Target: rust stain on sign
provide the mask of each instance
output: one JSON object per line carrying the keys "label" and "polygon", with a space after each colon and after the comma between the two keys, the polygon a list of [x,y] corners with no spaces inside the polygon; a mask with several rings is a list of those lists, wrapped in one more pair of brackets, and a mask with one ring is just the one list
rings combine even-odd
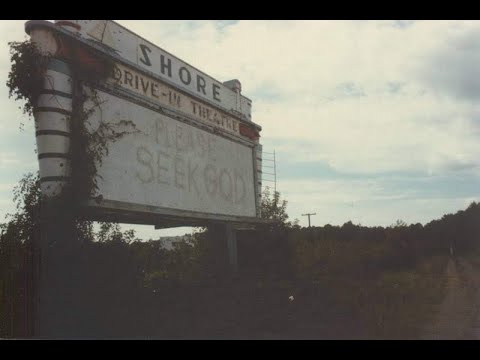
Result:
{"label": "rust stain on sign", "polygon": [[240,130],[240,122],[231,116],[213,107],[200,102],[193,98],[178,91],[174,88],[129,67],[116,63],[114,71],[114,76],[108,81],[123,88],[134,92],[158,103],[175,109],[200,121],[221,129],[232,134],[241,135]]}

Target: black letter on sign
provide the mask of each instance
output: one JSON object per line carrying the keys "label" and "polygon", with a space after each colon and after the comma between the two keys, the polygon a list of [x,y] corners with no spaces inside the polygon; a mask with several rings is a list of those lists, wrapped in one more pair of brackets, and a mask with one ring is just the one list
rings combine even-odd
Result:
{"label": "black letter on sign", "polygon": [[205,79],[199,75],[197,75],[197,90],[199,93],[201,89],[204,95],[206,95],[205,85],[206,87]]}
{"label": "black letter on sign", "polygon": [[167,63],[165,63],[165,59],[164,55],[161,55],[160,57],[161,67],[161,71],[164,76],[165,74],[165,69],[169,70],[168,71],[168,77],[171,77],[171,59],[168,58],[167,61]]}
{"label": "black letter on sign", "polygon": [[221,101],[219,97],[217,96],[220,94],[218,90],[220,89],[220,86],[216,85],[218,84],[213,84],[212,91],[213,89],[213,98],[218,101],[220,102]]}
{"label": "black letter on sign", "polygon": [[216,194],[217,190],[217,180],[216,169],[214,165],[210,164],[208,164],[204,169],[204,181],[206,189],[207,192],[209,196],[213,196]]}
{"label": "black letter on sign", "polygon": [[148,66],[150,66],[152,65],[147,53],[147,50],[150,54],[152,50],[145,45],[141,44],[139,45],[143,55],[143,59],[141,58],[140,57],[140,61],[144,64]]}
{"label": "black letter on sign", "polygon": [[[189,85],[191,81],[191,75],[187,68],[183,67],[181,67],[179,71],[179,75],[180,79],[185,85]],[[184,76],[181,74],[183,74],[186,73],[187,75],[187,80],[184,80]]]}
{"label": "black letter on sign", "polygon": [[[246,192],[246,185],[241,173],[236,169],[234,169],[234,192],[235,194],[234,203],[240,203],[244,200]],[[240,189],[238,186],[240,183]]]}
{"label": "black letter on sign", "polygon": [[193,189],[194,187],[197,196],[199,196],[199,192],[197,184],[195,179],[194,174],[198,166],[198,163],[192,170],[192,165],[190,161],[189,159],[188,164],[188,189],[190,193],[192,186],[193,183]]}
{"label": "black letter on sign", "polygon": [[120,69],[116,66],[114,66],[113,74],[113,78],[116,82],[121,83],[122,75],[122,73]]}
{"label": "black letter on sign", "polygon": [[151,152],[146,148],[142,146],[137,149],[137,161],[141,164],[145,166],[149,171],[144,175],[137,171],[136,175],[139,180],[144,184],[149,183],[151,183],[154,177],[153,172],[152,164],[153,156]]}
{"label": "black letter on sign", "polygon": [[[222,169],[220,173],[218,181],[220,193],[224,199],[228,201],[232,201],[233,193],[234,190],[233,185],[232,178],[231,176],[226,169]],[[227,191],[226,192],[224,186],[225,182],[223,179],[226,178],[223,176],[226,175],[228,179],[228,184]]]}

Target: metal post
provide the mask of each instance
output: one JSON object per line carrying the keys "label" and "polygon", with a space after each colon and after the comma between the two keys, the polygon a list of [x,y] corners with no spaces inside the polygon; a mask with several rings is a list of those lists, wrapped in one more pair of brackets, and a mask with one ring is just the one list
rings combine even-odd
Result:
{"label": "metal post", "polygon": [[39,252],[38,277],[37,289],[38,293],[36,308],[36,330],[35,337],[44,338],[51,338],[68,337],[74,329],[74,325],[71,321],[73,313],[78,310],[71,307],[73,285],[72,280],[74,261],[74,233],[73,214],[69,206],[65,204],[64,199],[46,199],[43,203],[40,224],[40,234],[38,248]]}
{"label": "metal post", "polygon": [[236,231],[231,223],[227,223],[226,225],[226,229],[227,245],[228,251],[229,265],[233,274],[237,274],[238,270],[238,261],[237,244]]}

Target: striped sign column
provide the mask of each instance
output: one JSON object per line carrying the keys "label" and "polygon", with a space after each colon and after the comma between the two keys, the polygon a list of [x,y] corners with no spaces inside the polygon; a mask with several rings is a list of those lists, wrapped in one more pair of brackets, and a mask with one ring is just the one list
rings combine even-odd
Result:
{"label": "striped sign column", "polygon": [[34,114],[36,133],[37,151],[39,160],[40,180],[41,193],[47,197],[55,197],[60,195],[70,179],[71,171],[71,162],[69,157],[71,141],[71,129],[72,95],[73,85],[71,69],[68,63],[57,58],[62,46],[51,30],[43,28],[34,24],[26,23],[26,31],[30,36],[32,41],[36,46],[41,55],[46,56],[50,59],[43,80],[43,86],[34,108]]}
{"label": "striped sign column", "polygon": [[71,172],[71,163],[69,158],[71,135],[72,89],[72,78],[69,66],[66,62],[52,58],[48,65],[43,84],[43,88],[37,102],[34,113],[39,164],[41,193],[48,197],[58,197],[69,181]]}

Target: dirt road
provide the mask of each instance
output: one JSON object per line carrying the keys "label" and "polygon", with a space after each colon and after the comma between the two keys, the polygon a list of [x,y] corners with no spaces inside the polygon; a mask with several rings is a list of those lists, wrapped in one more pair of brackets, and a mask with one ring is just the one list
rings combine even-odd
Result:
{"label": "dirt road", "polygon": [[471,265],[465,258],[451,258],[446,268],[447,284],[447,292],[443,302],[437,308],[435,317],[432,322],[425,330],[421,338],[427,340],[431,340],[435,339],[439,340],[480,339],[480,270]]}

